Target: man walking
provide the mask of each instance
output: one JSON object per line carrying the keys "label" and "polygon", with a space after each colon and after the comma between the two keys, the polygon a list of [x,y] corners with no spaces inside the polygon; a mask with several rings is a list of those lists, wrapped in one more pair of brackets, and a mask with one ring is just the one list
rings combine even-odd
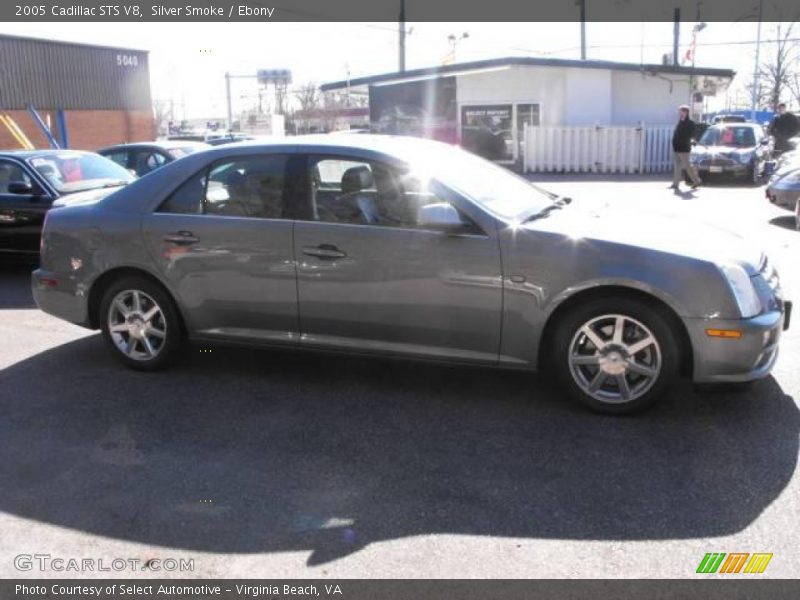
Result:
{"label": "man walking", "polygon": [[781,153],[790,150],[788,140],[798,134],[800,130],[800,123],[795,115],[787,111],[785,103],[779,103],[776,108],[777,115],[774,118],[769,127],[769,133],[775,138],[774,151]]}
{"label": "man walking", "polygon": [[688,106],[684,105],[679,108],[679,120],[675,128],[672,139],[673,157],[674,162],[673,175],[673,179],[671,188],[677,191],[685,170],[692,182],[691,186],[694,190],[702,183],[694,167],[690,164],[689,157],[691,149],[691,143],[695,135],[695,124],[689,117],[690,110]]}

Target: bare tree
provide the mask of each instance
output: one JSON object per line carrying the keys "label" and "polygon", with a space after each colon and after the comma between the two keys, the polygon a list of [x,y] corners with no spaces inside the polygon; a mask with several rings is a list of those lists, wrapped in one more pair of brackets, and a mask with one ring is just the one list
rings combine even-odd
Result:
{"label": "bare tree", "polygon": [[295,92],[295,96],[300,106],[300,110],[308,114],[312,113],[320,108],[321,100],[319,88],[315,82],[309,82],[299,87]]}
{"label": "bare tree", "polygon": [[[778,23],[775,28],[775,46],[766,56],[759,66],[759,85],[757,100],[759,106],[773,108],[780,102],[787,91],[798,97],[793,88],[797,85],[797,75],[800,64],[800,55],[797,44],[792,37],[792,32],[795,27],[796,22],[789,23]],[[747,87],[752,92],[752,81]]]}
{"label": "bare tree", "polygon": [[154,130],[156,136],[160,135],[165,131],[169,133],[164,121],[173,119],[173,105],[172,101],[160,100],[157,99],[153,101]]}

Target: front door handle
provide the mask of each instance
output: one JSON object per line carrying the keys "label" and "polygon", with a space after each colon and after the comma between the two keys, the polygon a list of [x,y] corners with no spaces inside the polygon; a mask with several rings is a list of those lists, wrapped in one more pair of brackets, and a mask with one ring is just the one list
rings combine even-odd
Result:
{"label": "front door handle", "polygon": [[304,247],[302,251],[305,255],[316,257],[323,260],[331,260],[339,258],[343,258],[347,256],[345,252],[340,251],[336,246],[329,244],[322,244],[315,247]]}
{"label": "front door handle", "polygon": [[197,243],[200,240],[190,231],[181,230],[175,233],[166,234],[163,238],[165,242],[181,245],[185,245]]}

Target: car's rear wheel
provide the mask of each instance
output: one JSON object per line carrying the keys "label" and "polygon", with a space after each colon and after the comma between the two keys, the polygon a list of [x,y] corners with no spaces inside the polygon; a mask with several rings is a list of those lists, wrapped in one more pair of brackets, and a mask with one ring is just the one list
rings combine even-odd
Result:
{"label": "car's rear wheel", "polygon": [[554,356],[556,373],[572,397],[593,410],[610,414],[623,414],[639,411],[653,404],[676,378],[679,362],[678,343],[662,313],[637,300],[625,298],[603,298],[591,301],[570,311],[562,320],[554,336]]}
{"label": "car's rear wheel", "polygon": [[114,355],[126,365],[137,370],[156,370],[166,365],[178,349],[182,340],[181,324],[173,301],[160,286],[144,278],[132,276],[123,278],[111,284],[105,292],[101,303],[99,319],[104,337]]}

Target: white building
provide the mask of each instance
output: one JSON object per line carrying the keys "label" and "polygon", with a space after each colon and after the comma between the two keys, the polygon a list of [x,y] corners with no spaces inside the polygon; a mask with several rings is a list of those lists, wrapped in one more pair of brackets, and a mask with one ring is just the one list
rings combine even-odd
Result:
{"label": "white building", "polygon": [[391,73],[323,84],[321,91],[369,95],[371,128],[376,131],[415,134],[460,143],[500,162],[520,162],[523,152],[522,145],[525,126],[558,127],[667,125],[674,123],[678,105],[691,104],[700,113],[703,96],[723,92],[736,74],[731,70],[682,67],[678,66],[520,57],[511,57]]}

